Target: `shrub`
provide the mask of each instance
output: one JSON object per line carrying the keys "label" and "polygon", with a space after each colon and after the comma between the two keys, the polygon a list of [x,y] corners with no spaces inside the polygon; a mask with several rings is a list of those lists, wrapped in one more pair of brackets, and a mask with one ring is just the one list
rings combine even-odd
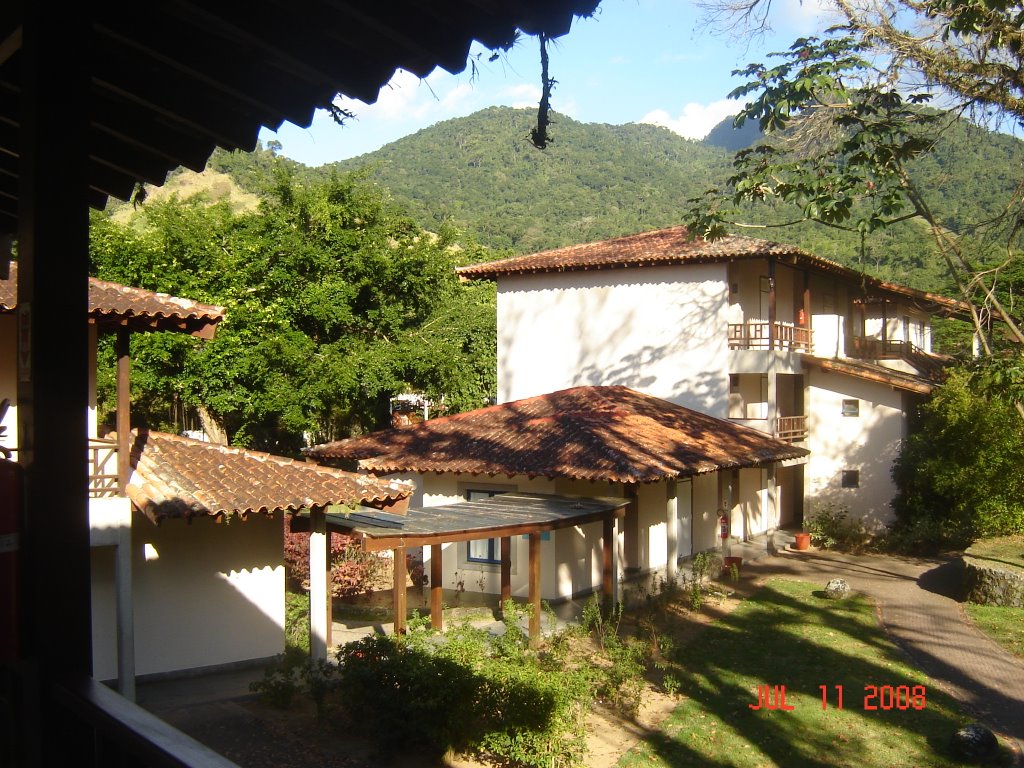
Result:
{"label": "shrub", "polygon": [[850,521],[849,516],[849,509],[842,505],[829,502],[823,504],[810,516],[804,521],[804,528],[810,535],[812,543],[816,546],[827,549],[855,550],[863,546],[870,538],[860,521]]}
{"label": "shrub", "polygon": [[[374,584],[386,576],[388,563],[376,554],[362,551],[355,537],[335,533],[330,535],[331,593],[334,597],[372,592]],[[305,533],[292,533],[286,520],[284,535],[284,557],[289,579],[293,587],[309,590],[309,535]]]}
{"label": "shrub", "polygon": [[263,679],[250,683],[250,690],[259,694],[269,705],[283,709],[288,708],[296,696],[302,689],[302,666],[307,662],[307,657],[296,649],[288,649],[285,653],[277,655],[265,669]]}
{"label": "shrub", "polygon": [[357,726],[393,746],[423,745],[440,754],[450,750],[475,752],[502,764],[528,766],[568,766],[581,764],[585,748],[583,717],[592,694],[593,685],[587,672],[565,667],[543,669],[538,656],[515,638],[521,631],[509,620],[505,632],[514,634],[497,644],[485,631],[462,625],[451,628],[443,636],[419,629],[404,636],[373,635],[343,646],[338,652],[347,709]]}

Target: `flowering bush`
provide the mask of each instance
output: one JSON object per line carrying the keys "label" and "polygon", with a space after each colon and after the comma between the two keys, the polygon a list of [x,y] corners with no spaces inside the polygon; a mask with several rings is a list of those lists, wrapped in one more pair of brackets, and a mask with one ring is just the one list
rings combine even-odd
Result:
{"label": "flowering bush", "polygon": [[[362,551],[354,537],[335,533],[329,535],[331,576],[330,583],[331,594],[336,597],[372,592],[376,584],[386,577],[388,562],[376,554]],[[292,533],[286,520],[284,535],[284,557],[289,579],[293,586],[309,590],[309,533]]]}

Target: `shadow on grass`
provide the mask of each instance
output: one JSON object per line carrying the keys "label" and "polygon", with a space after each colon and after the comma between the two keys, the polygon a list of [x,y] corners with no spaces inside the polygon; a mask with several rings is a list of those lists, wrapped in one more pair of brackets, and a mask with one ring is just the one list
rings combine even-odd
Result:
{"label": "shadow on grass", "polygon": [[[682,701],[670,718],[621,764],[629,766],[646,764],[655,756],[671,766],[764,765],[766,758],[776,765],[798,765],[810,768],[843,765],[886,766],[924,764],[940,766],[958,764],[947,756],[949,739],[962,721],[951,700],[936,688],[926,688],[923,709],[914,709],[906,697],[897,706],[892,697],[900,686],[926,686],[924,679],[908,667],[903,653],[887,640],[875,621],[873,605],[861,598],[833,602],[810,595],[811,586],[777,581],[702,632],[676,656]],[[794,711],[752,709],[759,685],[786,686],[786,700]],[[843,709],[838,709],[838,686],[844,691]],[[822,708],[822,686],[826,686],[827,708]],[[877,686],[884,698],[880,699],[866,686]]]}

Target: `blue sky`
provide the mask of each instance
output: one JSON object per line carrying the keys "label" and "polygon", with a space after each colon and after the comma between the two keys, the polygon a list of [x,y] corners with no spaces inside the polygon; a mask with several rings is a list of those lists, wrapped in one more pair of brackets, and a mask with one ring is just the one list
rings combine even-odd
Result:
{"label": "blue sky", "polygon": [[[737,108],[725,100],[728,93],[742,82],[729,73],[751,62],[765,60],[765,53],[785,49],[797,37],[817,32],[826,24],[816,0],[776,0],[772,7],[774,33],[752,41],[710,33],[699,26],[699,10],[688,0],[603,0],[594,18],[577,20],[568,36],[558,39],[550,50],[550,74],[558,81],[552,97],[552,108],[579,121],[618,124],[641,122],[660,124],[688,137],[700,139],[718,122]],[[284,155],[313,166],[361,155],[443,120],[467,115],[489,106],[536,107],[540,97],[540,66],[537,40],[528,37],[496,62],[487,62],[489,52],[481,48],[475,78],[468,70],[455,76],[439,69],[423,80],[400,71],[372,106],[346,99],[338,102],[358,116],[339,128],[327,114],[319,111],[308,129],[286,124],[276,133],[265,129],[260,138],[281,141]]]}

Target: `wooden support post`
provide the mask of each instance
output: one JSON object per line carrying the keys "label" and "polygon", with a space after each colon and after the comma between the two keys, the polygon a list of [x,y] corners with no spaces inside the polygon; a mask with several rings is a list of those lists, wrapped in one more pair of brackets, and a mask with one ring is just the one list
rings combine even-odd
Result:
{"label": "wooden support post", "polygon": [[310,567],[310,657],[315,660],[323,660],[327,659],[328,637],[328,629],[327,602],[329,593],[328,582],[328,568],[326,516],[323,510],[311,510],[310,517],[309,557]]}
{"label": "wooden support post", "polygon": [[431,544],[430,550],[431,554],[430,576],[431,596],[431,622],[432,628],[439,631],[443,629],[443,575],[442,544]]}
{"label": "wooden support post", "polygon": [[610,612],[614,602],[614,584],[615,580],[614,567],[614,556],[616,544],[616,533],[615,518],[610,514],[603,519],[602,537],[603,553],[602,578],[602,603],[606,613]]}
{"label": "wooden support post", "polygon": [[[72,4],[61,11],[60,23],[54,24],[53,8],[39,3],[14,3],[21,21],[21,45],[10,91],[19,97],[19,124],[4,129],[17,132],[18,205],[17,366],[18,461],[25,468],[25,503],[20,542],[24,578],[20,580],[21,619],[12,631],[21,631],[22,657],[41,662],[41,677],[59,679],[92,675],[91,595],[86,416],[89,404],[88,253],[88,191],[89,77],[90,45],[93,38],[87,4]],[[43,753],[40,764],[80,761],[90,747],[74,742],[72,727],[59,738],[32,738],[24,743],[38,743]],[[37,682],[44,708],[50,704],[48,681]],[[50,721],[42,723],[44,734],[52,734],[52,711]]]}
{"label": "wooden support post", "polygon": [[529,563],[528,592],[531,609],[529,621],[529,636],[531,643],[535,643],[539,640],[540,634],[541,599],[540,571],[541,533],[531,532],[529,536]]}
{"label": "wooden support post", "polygon": [[407,601],[406,584],[407,572],[405,547],[398,547],[393,550],[394,562],[393,598],[394,614],[394,634],[405,634],[406,630]]}
{"label": "wooden support post", "polygon": [[118,494],[123,495],[128,482],[130,471],[130,396],[131,384],[130,361],[130,332],[123,327],[117,330],[116,347],[117,364],[116,379],[116,413]]}
{"label": "wooden support post", "polygon": [[807,330],[807,343],[806,352],[813,352],[813,339],[811,336],[811,329],[812,325],[811,316],[811,302],[810,279],[809,272],[805,270],[804,275],[803,301],[804,321],[804,326]]}
{"label": "wooden support post", "polygon": [[777,319],[777,302],[776,279],[776,264],[775,260],[770,258],[768,263],[769,279],[768,312],[769,337],[768,346],[769,350],[773,350],[777,347],[775,342],[777,335],[776,323]]}
{"label": "wooden support post", "polygon": [[511,599],[511,538],[506,536],[500,538],[500,557],[501,561],[500,572],[500,586],[501,604],[502,610],[506,601]]}

